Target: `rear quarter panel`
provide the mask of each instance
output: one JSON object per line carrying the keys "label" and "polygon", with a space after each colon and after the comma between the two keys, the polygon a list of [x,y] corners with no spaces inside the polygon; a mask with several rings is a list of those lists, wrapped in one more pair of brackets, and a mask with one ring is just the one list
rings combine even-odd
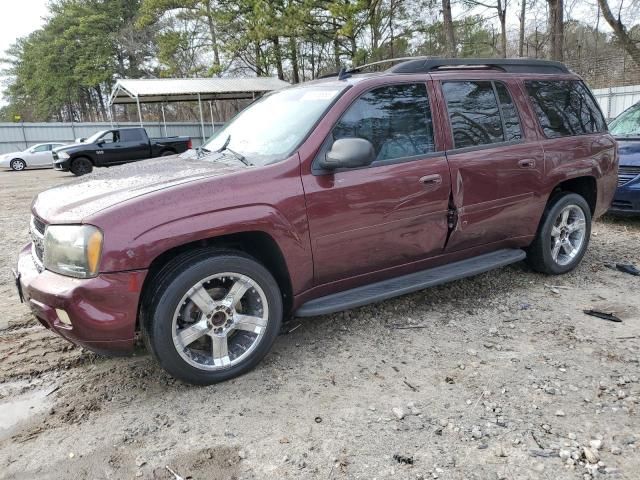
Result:
{"label": "rear quarter panel", "polygon": [[535,131],[544,152],[545,169],[544,174],[546,179],[542,193],[547,199],[560,183],[575,178],[587,176],[595,178],[597,187],[597,198],[594,218],[604,214],[609,207],[617,185],[617,173],[618,157],[616,141],[608,132],[580,135],[567,137],[547,138],[543,132],[524,84],[525,80],[583,80],[576,75],[545,75],[543,79],[541,76],[524,77],[519,80],[521,95],[519,101],[521,108],[526,109],[526,114],[531,120],[531,126]]}

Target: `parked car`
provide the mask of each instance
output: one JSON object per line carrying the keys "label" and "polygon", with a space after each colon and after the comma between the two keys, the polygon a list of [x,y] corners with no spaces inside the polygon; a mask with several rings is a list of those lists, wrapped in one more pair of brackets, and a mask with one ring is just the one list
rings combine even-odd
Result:
{"label": "parked car", "polygon": [[151,158],[178,154],[192,148],[191,138],[178,136],[155,138],[149,138],[145,129],[140,127],[133,128],[123,128],[100,131],[79,143],[56,149],[53,153],[55,170],[69,171],[78,176],[90,173],[94,167],[106,167]]}
{"label": "parked car", "polygon": [[615,193],[610,211],[611,213],[625,215],[640,215],[640,102],[623,112],[615,119],[611,123],[609,127],[611,134],[618,140],[619,154],[618,188]]}
{"label": "parked car", "polygon": [[8,153],[0,156],[0,167],[7,168],[16,171],[20,171],[30,168],[53,167],[53,161],[52,150],[64,145],[65,143],[53,142],[51,143],[42,143],[34,145],[22,151]]}
{"label": "parked car", "polygon": [[132,350],[137,330],[163,368],[179,379],[196,384],[208,384],[234,377],[254,367],[268,352],[280,330],[283,319],[321,315],[361,306],[527,259],[534,269],[554,276],[576,268],[588,247],[592,219],[606,213],[617,184],[617,147],[594,98],[581,79],[560,63],[535,60],[438,60],[419,58],[397,63],[385,72],[362,75],[358,70],[276,91],[248,106],[204,145],[204,156],[184,155],[171,162],[153,160],[112,170],[40,193],[32,205],[31,242],[20,252],[16,284],[41,324],[71,341],[98,352],[125,353]]}

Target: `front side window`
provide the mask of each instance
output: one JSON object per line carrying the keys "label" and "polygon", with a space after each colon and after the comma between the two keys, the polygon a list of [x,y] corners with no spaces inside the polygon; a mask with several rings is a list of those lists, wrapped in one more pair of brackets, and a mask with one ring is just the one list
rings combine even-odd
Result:
{"label": "front side window", "polygon": [[551,138],[586,134],[606,131],[606,123],[599,108],[585,85],[580,81],[575,80],[567,81],[553,81],[526,81],[525,85],[545,136]]}
{"label": "front side window", "polygon": [[640,102],[632,107],[626,110],[613,120],[609,126],[610,131],[613,135],[620,136],[640,136]]}
{"label": "front side window", "polygon": [[391,160],[422,155],[433,152],[435,148],[431,112],[425,83],[386,86],[374,89],[362,95],[349,107],[332,131],[333,141],[343,138],[362,138],[368,140],[374,147],[377,161]]}
{"label": "front side window", "polygon": [[118,133],[113,131],[110,131],[106,133],[99,139],[99,142],[107,144],[108,143],[114,143],[118,141]]}
{"label": "front side window", "polygon": [[40,145],[35,147],[34,146],[32,150],[34,153],[43,152],[44,152],[48,150],[48,145],[44,144],[45,145]]}
{"label": "front side window", "polygon": [[204,151],[215,151],[226,147],[242,155],[255,165],[265,165],[286,159],[297,148],[331,105],[348,86],[342,85],[329,84],[329,85],[310,85],[286,88],[267,95],[250,105],[229,122],[203,145]]}

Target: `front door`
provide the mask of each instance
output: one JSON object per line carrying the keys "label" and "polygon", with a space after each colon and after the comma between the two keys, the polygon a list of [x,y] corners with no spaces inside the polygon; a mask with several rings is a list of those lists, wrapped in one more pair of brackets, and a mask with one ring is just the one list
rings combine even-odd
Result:
{"label": "front door", "polygon": [[474,81],[445,80],[441,84],[443,96],[450,121],[451,137],[447,157],[451,171],[453,201],[457,209],[458,219],[456,227],[452,233],[446,247],[448,252],[534,235],[546,200],[542,194],[544,181],[544,153],[534,132],[523,128],[518,109],[512,98],[509,87],[518,94],[518,85],[507,80],[503,81],[484,80]]}
{"label": "front door", "polygon": [[436,151],[430,105],[426,85],[422,83],[405,83],[379,87],[365,92],[350,105],[327,137],[314,163],[329,150],[336,139],[351,137],[363,138],[371,142],[377,157],[368,167],[331,172],[315,170],[303,177],[312,246],[316,284],[323,284],[421,260],[442,252],[447,234],[447,215],[450,186],[449,170],[444,153]]}

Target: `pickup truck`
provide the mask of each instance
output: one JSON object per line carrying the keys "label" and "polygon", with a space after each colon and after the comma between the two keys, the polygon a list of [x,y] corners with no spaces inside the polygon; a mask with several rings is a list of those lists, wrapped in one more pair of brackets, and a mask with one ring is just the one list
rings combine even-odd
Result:
{"label": "pickup truck", "polygon": [[[327,79],[299,84],[264,95],[225,125],[194,155],[182,155],[169,162],[158,159],[112,169],[40,193],[32,203],[31,240],[20,253],[15,277],[18,294],[45,327],[74,343],[101,353],[131,353],[139,333],[151,353],[170,374],[192,384],[210,384],[237,376],[256,366],[275,342],[283,321],[293,317],[314,317],[357,307],[484,272],[526,259],[533,270],[556,276],[577,268],[588,247],[592,221],[608,210],[617,185],[618,154],[615,141],[594,98],[582,80],[561,63],[527,59],[434,59],[425,57],[402,61],[385,72],[359,75],[357,69]],[[468,303],[480,301],[470,294]]]}
{"label": "pickup truck", "polygon": [[157,138],[150,138],[144,128],[140,127],[104,130],[96,133],[82,142],[58,148],[53,151],[53,165],[55,169],[63,171],[71,171],[74,175],[79,176],[90,173],[94,167],[106,167],[156,157],[178,154],[192,148],[191,138],[178,136]]}

